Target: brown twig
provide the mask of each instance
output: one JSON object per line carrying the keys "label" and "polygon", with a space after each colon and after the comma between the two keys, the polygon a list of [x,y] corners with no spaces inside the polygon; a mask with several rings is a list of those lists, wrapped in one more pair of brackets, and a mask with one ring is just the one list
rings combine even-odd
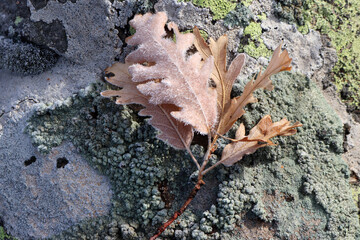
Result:
{"label": "brown twig", "polygon": [[149,239],[152,240],[154,240],[161,235],[162,232],[173,222],[185,211],[187,207],[190,203],[195,197],[198,191],[200,190],[201,186],[205,184],[206,183],[202,180],[202,176],[200,174],[197,183],[192,190],[189,195],[186,201],[180,209],[174,213],[174,215],[166,222],[160,227],[158,229],[157,233]]}
{"label": "brown twig", "polygon": [[[205,184],[206,183],[202,180],[204,175],[203,173],[212,153],[214,152],[216,148],[214,146],[216,145],[217,135],[211,142],[211,136],[208,135],[208,148],[205,154],[203,163],[202,164],[199,170],[198,176],[198,180],[196,184],[190,193],[187,199],[180,209],[174,213],[172,217],[160,227],[158,229],[157,233],[149,239],[154,240],[161,235],[161,233],[165,231],[166,228],[170,225],[180,216],[181,216],[191,202],[195,197],[198,191],[200,190],[201,186]],[[188,151],[191,153],[190,149]]]}

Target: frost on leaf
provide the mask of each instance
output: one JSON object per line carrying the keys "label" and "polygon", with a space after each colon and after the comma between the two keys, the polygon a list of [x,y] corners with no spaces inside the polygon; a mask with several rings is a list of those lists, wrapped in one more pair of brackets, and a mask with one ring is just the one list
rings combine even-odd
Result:
{"label": "frost on leaf", "polygon": [[265,146],[274,145],[269,139],[276,136],[288,136],[292,135],[296,133],[296,127],[303,126],[298,122],[291,125],[289,121],[285,118],[278,122],[273,123],[270,116],[266,114],[260,121],[256,126],[251,129],[248,136],[245,136],[245,128],[243,124],[240,125],[236,133],[236,141],[229,144],[225,147],[222,153],[221,162],[226,166],[230,166],[242,159],[243,156],[254,153],[257,149]]}
{"label": "frost on leaf", "polygon": [[157,137],[165,142],[178,149],[183,149],[189,146],[193,137],[193,132],[191,126],[190,126],[178,121],[170,115],[170,112],[179,110],[179,108],[172,104],[166,104],[156,105],[149,103],[149,98],[141,93],[137,88],[138,83],[133,82],[127,68],[132,64],[126,63],[116,63],[104,71],[109,76],[105,79],[110,83],[123,89],[119,90],[107,90],[101,93],[102,96],[107,97],[117,97],[116,104],[130,104],[134,103],[143,105],[145,108],[139,111],[139,115],[144,116],[151,116],[149,123],[161,132]]}
{"label": "frost on leaf", "polygon": [[130,21],[130,25],[136,29],[136,33],[132,37],[127,39],[127,43],[131,45],[138,45],[138,48],[127,56],[126,61],[136,63],[129,67],[129,72],[132,77],[132,81],[138,83],[137,88],[141,93],[149,97],[149,102],[156,105],[165,104],[173,104],[179,108],[170,112],[171,116],[180,121],[193,126],[194,129],[202,134],[209,134],[211,129],[216,123],[217,114],[216,101],[216,91],[208,86],[208,81],[213,68],[213,57],[209,57],[203,64],[199,52],[187,57],[187,50],[194,44],[194,35],[191,33],[181,34],[174,23],[167,24],[167,28],[174,31],[176,38],[176,43],[171,39],[164,37],[166,33],[164,29],[167,18],[166,13],[161,12],[154,14],[136,15],[134,19]]}

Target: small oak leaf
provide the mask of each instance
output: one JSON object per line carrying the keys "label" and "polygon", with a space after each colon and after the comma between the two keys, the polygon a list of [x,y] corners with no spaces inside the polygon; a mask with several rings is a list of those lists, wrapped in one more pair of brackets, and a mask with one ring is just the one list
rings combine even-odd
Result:
{"label": "small oak leaf", "polygon": [[271,119],[270,115],[265,115],[256,126],[251,129],[248,136],[245,136],[245,128],[243,124],[240,125],[236,133],[235,139],[239,141],[235,141],[229,144],[224,148],[220,162],[226,166],[230,166],[242,159],[244,155],[252,154],[259,148],[266,146],[274,145],[269,139],[278,136],[288,136],[292,135],[296,133],[296,127],[303,126],[298,122],[291,125],[289,121],[285,118],[280,121],[273,123]]}

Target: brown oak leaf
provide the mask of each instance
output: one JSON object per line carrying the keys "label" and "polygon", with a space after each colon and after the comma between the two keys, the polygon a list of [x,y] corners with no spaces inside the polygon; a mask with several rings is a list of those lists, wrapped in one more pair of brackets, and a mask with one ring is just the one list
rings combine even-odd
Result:
{"label": "brown oak leaf", "polygon": [[231,102],[225,106],[225,113],[223,117],[223,127],[219,133],[222,134],[226,133],[232,126],[245,112],[244,108],[248,103],[252,103],[258,100],[253,96],[253,92],[257,89],[263,88],[267,90],[271,90],[274,88],[271,81],[270,76],[277,73],[284,71],[291,71],[291,66],[290,66],[292,59],[290,58],[286,49],[281,53],[281,43],[275,50],[273,54],[269,64],[264,73],[260,71],[255,80],[253,79],[246,84],[243,91],[242,95],[231,99]]}
{"label": "brown oak leaf", "polygon": [[227,49],[228,37],[225,35],[222,36],[216,41],[211,38],[209,40],[209,44],[206,43],[200,34],[199,30],[196,26],[193,30],[196,40],[194,44],[204,60],[212,56],[214,57],[214,68],[211,77],[214,81],[216,85],[217,95],[217,103],[219,118],[217,125],[215,128],[219,134],[224,134],[224,126],[223,117],[225,113],[226,106],[230,103],[231,99],[231,93],[232,87],[235,81],[241,70],[245,60],[245,54],[239,54],[231,63],[227,70],[226,68],[227,62],[226,64]]}
{"label": "brown oak leaf", "polygon": [[216,95],[216,91],[208,86],[208,81],[213,68],[213,57],[209,57],[203,64],[199,53],[188,56],[187,51],[194,43],[194,35],[191,33],[181,34],[174,23],[167,24],[168,29],[173,30],[176,36],[176,41],[164,37],[166,33],[164,29],[167,19],[165,12],[159,12],[155,14],[136,15],[130,22],[130,25],[136,29],[136,33],[132,37],[127,39],[127,43],[131,45],[138,45],[138,48],[127,56],[126,61],[134,63],[129,68],[129,72],[132,77],[132,81],[138,83],[137,88],[141,93],[149,97],[149,102],[154,105],[169,104],[173,104],[179,108],[170,112],[170,115],[179,121],[191,125],[194,129],[202,134],[209,134],[211,129],[216,123],[217,118]]}
{"label": "brown oak leaf", "polygon": [[230,129],[237,119],[241,117],[245,113],[244,109],[245,105],[256,101],[252,94],[256,89],[263,88],[271,91],[273,88],[271,81],[269,77],[272,75],[282,71],[287,71],[291,69],[290,65],[291,61],[286,50],[281,53],[281,44],[274,52],[272,58],[265,72],[263,73],[259,73],[255,81],[251,80],[245,87],[242,95],[238,97],[231,99],[230,94],[234,83],[241,70],[245,60],[245,55],[243,54],[238,55],[231,63],[227,71],[226,68],[226,51],[228,40],[226,35],[221,36],[216,42],[211,37],[209,40],[209,44],[207,44],[200,34],[199,30],[196,26],[193,30],[196,40],[195,45],[204,60],[211,56],[214,56],[214,63],[215,67],[211,76],[216,83],[217,95],[218,99],[217,103],[219,116],[219,120],[217,125],[215,128],[218,134],[224,134]]}
{"label": "brown oak leaf", "polygon": [[289,121],[285,118],[280,121],[273,123],[271,119],[270,115],[265,115],[256,126],[251,129],[248,136],[245,136],[245,128],[243,124],[240,125],[236,133],[236,137],[235,138],[240,141],[235,141],[225,146],[222,155],[220,162],[226,166],[230,166],[242,159],[244,155],[247,155],[255,152],[257,149],[265,146],[274,145],[269,139],[276,136],[289,136],[295,134],[297,130],[295,128],[303,125],[298,122],[291,125]]}
{"label": "brown oak leaf", "polygon": [[161,132],[157,137],[177,149],[184,149],[190,146],[193,136],[193,132],[192,127],[181,122],[172,117],[170,113],[173,111],[179,111],[178,107],[172,104],[164,104],[156,105],[149,103],[149,97],[142,94],[137,88],[138,83],[133,82],[127,68],[132,64],[128,63],[116,63],[105,70],[106,80],[110,83],[123,89],[119,90],[107,90],[102,92],[101,95],[105,97],[117,97],[116,104],[140,104],[144,106],[144,109],[140,110],[139,115],[144,116],[151,116],[149,123]]}

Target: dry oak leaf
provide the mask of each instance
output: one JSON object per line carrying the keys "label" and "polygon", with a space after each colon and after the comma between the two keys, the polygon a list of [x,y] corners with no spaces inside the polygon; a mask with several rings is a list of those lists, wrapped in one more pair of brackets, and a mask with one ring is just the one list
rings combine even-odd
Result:
{"label": "dry oak leaf", "polygon": [[159,12],[155,14],[148,13],[144,15],[137,15],[130,21],[130,25],[136,29],[136,33],[132,37],[127,39],[127,43],[131,45],[138,45],[138,48],[127,56],[126,61],[136,63],[129,67],[129,72],[132,77],[132,81],[138,83],[137,88],[141,93],[149,97],[149,102],[155,105],[166,104],[175,104],[179,109],[170,112],[171,116],[180,121],[190,125],[197,131],[203,134],[209,134],[211,129],[216,123],[217,118],[216,95],[216,91],[208,86],[208,81],[213,68],[213,57],[210,57],[202,64],[200,53],[196,53],[187,57],[187,50],[194,44],[194,35],[191,33],[181,34],[174,23],[167,24],[168,29],[173,30],[176,36],[176,42],[168,38],[163,38],[166,34],[164,27],[167,21],[167,15],[163,12]]}
{"label": "dry oak leaf", "polygon": [[253,96],[253,92],[257,89],[262,88],[268,90],[273,90],[273,86],[270,77],[272,75],[284,71],[291,71],[291,66],[290,66],[292,59],[290,58],[286,49],[281,53],[281,43],[275,50],[273,54],[269,64],[264,73],[260,71],[255,80],[253,79],[246,84],[243,91],[242,95],[231,99],[231,102],[225,106],[224,123],[224,130],[221,131],[220,134],[226,133],[232,126],[245,112],[244,108],[248,103],[252,103],[258,100]]}
{"label": "dry oak leaf", "polygon": [[296,127],[303,126],[298,122],[291,125],[289,121],[285,118],[280,121],[273,123],[271,119],[270,115],[265,115],[256,126],[251,129],[248,136],[245,136],[245,128],[243,124],[240,125],[236,133],[236,137],[235,138],[240,141],[233,142],[229,144],[224,148],[220,162],[221,162],[226,166],[230,166],[242,159],[243,156],[254,153],[257,149],[265,146],[274,145],[269,139],[276,136],[288,136],[292,135],[296,133]]}
{"label": "dry oak leaf", "polygon": [[149,123],[161,132],[157,137],[177,149],[184,149],[190,146],[193,136],[193,131],[191,126],[178,121],[170,115],[170,112],[179,110],[179,108],[172,104],[166,104],[156,105],[149,103],[149,98],[141,93],[137,88],[138,83],[133,82],[127,68],[132,64],[128,63],[116,63],[105,70],[106,80],[110,83],[123,89],[119,90],[108,90],[101,92],[101,95],[105,97],[117,97],[116,104],[142,104],[145,108],[139,111],[139,115],[144,116],[151,116]]}
{"label": "dry oak leaf", "polygon": [[227,70],[226,67],[226,61],[227,49],[228,37],[225,35],[222,36],[216,41],[211,38],[209,40],[209,44],[207,44],[200,34],[199,30],[196,26],[193,30],[196,40],[194,44],[204,60],[208,59],[210,56],[214,56],[214,68],[211,77],[214,81],[216,85],[217,95],[217,106],[218,108],[219,120],[215,128],[217,132],[221,134],[225,134],[231,127],[227,130],[226,127],[223,116],[227,107],[230,103],[231,99],[231,93],[232,87],[236,79],[240,72],[245,61],[245,54],[239,54],[231,63]]}

